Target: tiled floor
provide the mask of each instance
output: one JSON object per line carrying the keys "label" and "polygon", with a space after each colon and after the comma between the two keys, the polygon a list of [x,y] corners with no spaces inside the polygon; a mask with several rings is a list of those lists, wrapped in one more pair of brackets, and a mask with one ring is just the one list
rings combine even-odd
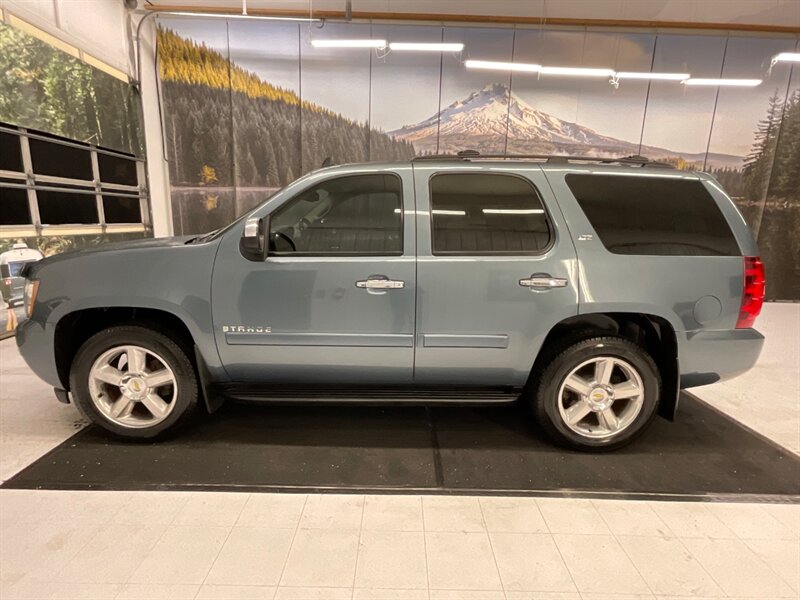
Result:
{"label": "tiled floor", "polygon": [[[666,502],[539,498],[140,492],[0,491],[0,599],[240,599],[263,598],[318,599],[478,599],[621,600],[737,597],[755,599],[800,598],[800,505]],[[800,396],[786,391],[800,389],[800,305],[768,305],[760,323],[768,338],[760,365],[740,380],[700,389],[698,395],[785,446],[800,452]],[[29,373],[10,341],[0,342],[0,479],[8,477],[70,435],[81,423],[73,407],[54,403],[48,388]],[[771,411],[762,410],[768,396]]]}
{"label": "tiled floor", "polygon": [[0,520],[2,598],[370,598],[561,598],[797,598],[800,591],[800,506],[487,497],[235,494],[229,493],[3,491]]}

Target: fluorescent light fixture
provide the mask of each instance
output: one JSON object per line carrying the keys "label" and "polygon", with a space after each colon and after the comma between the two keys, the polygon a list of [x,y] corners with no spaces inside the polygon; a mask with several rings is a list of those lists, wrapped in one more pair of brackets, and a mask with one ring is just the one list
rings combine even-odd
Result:
{"label": "fluorescent light fixture", "polygon": [[284,21],[317,22],[321,19],[304,17],[288,17],[260,15],[247,15],[231,13],[214,13],[183,11],[158,11],[159,15],[163,14],[170,15],[211,18],[238,19],[265,20]]}
{"label": "fluorescent light fixture", "polygon": [[778,62],[800,62],[800,53],[796,52],[782,52],[773,57],[772,62],[774,64]]}
{"label": "fluorescent light fixture", "polygon": [[435,215],[440,215],[461,216],[465,216],[467,211],[459,210],[447,210],[441,209],[437,210],[435,209],[431,211]]}
{"label": "fluorescent light fixture", "polygon": [[539,214],[544,214],[544,209],[496,209],[486,208],[481,210],[485,214],[493,214],[516,215]]}
{"label": "fluorescent light fixture", "polygon": [[316,48],[385,48],[387,44],[386,40],[378,39],[313,39],[310,44]]}
{"label": "fluorescent light fixture", "polygon": [[621,79],[661,80],[676,81],[683,81],[689,79],[692,75],[684,73],[671,73],[649,72],[616,72],[616,78]]}
{"label": "fluorescent light fixture", "polygon": [[750,87],[754,87],[760,85],[763,81],[760,79],[750,79],[702,78],[688,78],[681,82],[685,85],[695,86],[727,86]]}
{"label": "fluorescent light fixture", "polygon": [[427,43],[405,42],[393,42],[389,44],[389,48],[393,51],[421,51],[442,52],[446,52],[450,51],[455,52],[461,52],[464,48],[464,43]]}
{"label": "fluorescent light fixture", "polygon": [[464,65],[468,68],[475,69],[502,70],[507,71],[536,72],[539,72],[543,66],[536,64],[489,61],[479,60],[466,60]]}
{"label": "fluorescent light fixture", "polygon": [[542,66],[539,71],[543,74],[572,76],[595,77],[610,77],[615,75],[614,69],[596,68],[570,67],[564,67]]}

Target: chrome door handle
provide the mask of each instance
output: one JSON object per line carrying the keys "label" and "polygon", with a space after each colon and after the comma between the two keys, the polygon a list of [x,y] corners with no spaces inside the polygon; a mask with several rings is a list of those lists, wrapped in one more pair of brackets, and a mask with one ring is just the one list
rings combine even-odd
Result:
{"label": "chrome door handle", "polygon": [[528,278],[519,279],[519,285],[534,290],[543,290],[566,287],[568,283],[567,278],[557,278],[544,274],[535,274]]}
{"label": "chrome door handle", "polygon": [[391,280],[384,276],[371,276],[365,280],[356,281],[355,283],[356,287],[369,290],[379,290],[402,289],[405,287],[405,282],[400,280]]}

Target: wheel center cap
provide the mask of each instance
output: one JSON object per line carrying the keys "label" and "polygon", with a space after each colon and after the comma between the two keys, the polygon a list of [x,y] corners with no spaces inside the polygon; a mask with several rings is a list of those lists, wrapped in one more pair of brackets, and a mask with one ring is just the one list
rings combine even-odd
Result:
{"label": "wheel center cap", "polygon": [[121,389],[124,395],[130,398],[139,400],[145,397],[148,391],[148,387],[142,378],[137,376],[133,376],[123,382]]}
{"label": "wheel center cap", "polygon": [[607,388],[601,386],[597,386],[592,389],[588,395],[588,402],[593,411],[602,411],[608,408],[613,402],[613,396]]}

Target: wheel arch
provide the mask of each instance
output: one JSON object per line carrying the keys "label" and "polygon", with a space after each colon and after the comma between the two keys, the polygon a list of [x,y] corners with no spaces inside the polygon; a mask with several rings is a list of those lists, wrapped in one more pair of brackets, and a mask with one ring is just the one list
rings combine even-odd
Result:
{"label": "wheel arch", "polygon": [[108,306],[102,307],[82,308],[63,315],[56,324],[54,335],[54,354],[58,376],[65,390],[69,390],[69,377],[74,357],[78,349],[93,335],[111,326],[125,324],[133,324],[154,329],[169,336],[179,345],[191,362],[198,376],[198,385],[207,408],[211,409],[207,390],[208,372],[205,358],[196,341],[196,336],[184,319],[172,312],[158,308],[126,306]]}
{"label": "wheel arch", "polygon": [[619,335],[630,340],[646,350],[652,357],[659,369],[662,381],[662,392],[658,412],[663,417],[672,420],[677,408],[679,389],[679,376],[678,345],[675,330],[667,319],[653,314],[621,312],[597,312],[577,315],[564,319],[551,328],[533,365],[532,376],[541,371],[552,358],[567,347],[583,339],[600,335]]}

